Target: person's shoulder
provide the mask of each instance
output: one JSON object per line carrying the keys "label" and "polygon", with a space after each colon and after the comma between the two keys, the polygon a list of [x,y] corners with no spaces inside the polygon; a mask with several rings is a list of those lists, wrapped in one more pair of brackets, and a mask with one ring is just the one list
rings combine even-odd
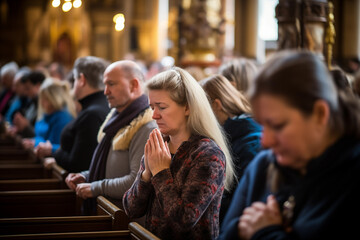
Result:
{"label": "person's shoulder", "polygon": [[215,153],[223,153],[221,149],[217,143],[213,140],[207,137],[201,136],[193,136],[189,139],[189,143],[192,147],[195,153],[196,152],[200,152],[203,154],[207,155],[211,155]]}
{"label": "person's shoulder", "polygon": [[266,168],[270,163],[275,161],[275,157],[272,151],[267,149],[268,150],[262,150],[257,153],[254,158],[249,164],[247,168],[260,168],[258,167]]}

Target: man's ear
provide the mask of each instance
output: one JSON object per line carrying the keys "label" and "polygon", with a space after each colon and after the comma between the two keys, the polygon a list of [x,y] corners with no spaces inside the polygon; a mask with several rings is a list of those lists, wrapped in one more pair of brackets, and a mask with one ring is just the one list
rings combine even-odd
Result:
{"label": "man's ear", "polygon": [[82,87],[86,85],[87,84],[86,79],[83,73],[80,73],[78,80],[79,85]]}
{"label": "man's ear", "polygon": [[130,86],[129,84],[130,88],[130,92],[138,91],[139,87],[140,89],[140,84],[138,79],[134,78],[130,80]]}
{"label": "man's ear", "polygon": [[319,126],[325,126],[328,122],[330,115],[330,108],[327,102],[323,100],[317,100],[314,105],[313,110],[313,116],[316,124],[319,124]]}

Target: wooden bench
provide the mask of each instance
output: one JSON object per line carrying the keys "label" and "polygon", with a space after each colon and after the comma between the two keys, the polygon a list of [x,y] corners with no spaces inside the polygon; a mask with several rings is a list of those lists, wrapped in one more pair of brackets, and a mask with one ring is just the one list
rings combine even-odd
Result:
{"label": "wooden bench", "polygon": [[81,205],[81,200],[77,197],[75,192],[71,190],[36,190],[32,191],[6,191],[0,192],[0,218],[21,218],[25,217],[68,216],[76,216],[80,215]]}
{"label": "wooden bench", "polygon": [[33,179],[46,178],[50,178],[51,172],[50,170],[45,169],[43,165],[41,164],[28,164],[24,165],[14,164],[1,164],[0,167],[0,179],[2,180],[17,179]]}
{"label": "wooden bench", "polygon": [[9,147],[5,148],[1,148],[0,151],[0,161],[7,160],[23,160],[28,158],[32,158],[34,157],[33,153],[29,150],[25,149],[19,149],[16,147]]}
{"label": "wooden bench", "polygon": [[113,220],[113,230],[121,230],[128,229],[129,219],[124,211],[109,201],[104,197],[102,196],[98,196],[97,199],[97,215],[108,215],[112,216]]}
{"label": "wooden bench", "polygon": [[0,235],[27,234],[41,233],[72,232],[106,231],[117,230],[127,230],[127,226],[129,221],[125,213],[110,202],[105,198],[101,196],[97,197],[98,216],[79,216],[57,217],[44,217],[22,218],[0,218]]}
{"label": "wooden bench", "polygon": [[[62,168],[55,163],[49,171],[38,165],[34,167],[29,166],[11,167],[11,171],[6,172],[6,168],[1,168],[0,164],[0,173],[2,169],[5,176],[1,176],[0,178],[19,178],[17,179],[10,179],[0,180],[0,191],[12,191],[35,190],[68,189],[65,182],[65,179],[67,175],[67,171]],[[15,170],[24,171],[28,170],[28,172],[24,173],[23,172],[14,174]],[[47,178],[30,178],[32,177],[49,177]],[[33,173],[30,171],[38,171],[37,173]],[[27,179],[18,179],[22,177]]]}
{"label": "wooden bench", "polygon": [[135,222],[130,222],[128,226],[128,227],[130,231],[131,239],[136,240],[160,240],[160,238],[159,238],[149,231],[139,224]]}
{"label": "wooden bench", "polygon": [[30,240],[47,239],[45,240],[51,239],[64,240],[75,239],[98,240],[129,240],[131,239],[129,230],[121,230],[119,231],[106,231],[84,232],[79,232],[57,233],[52,233],[32,234],[28,234],[8,235],[4,235],[0,236],[0,239],[13,240]]}

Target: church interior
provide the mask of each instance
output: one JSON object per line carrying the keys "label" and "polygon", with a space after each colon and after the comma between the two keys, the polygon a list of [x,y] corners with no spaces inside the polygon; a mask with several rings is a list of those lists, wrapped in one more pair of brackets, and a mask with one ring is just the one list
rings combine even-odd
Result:
{"label": "church interior", "polygon": [[[193,228],[182,237],[184,225],[179,227],[170,219],[168,224],[176,227],[155,233],[145,226],[158,226],[160,221],[165,225],[164,221],[154,218],[148,222],[141,218],[130,218],[125,206],[126,202],[136,198],[134,192],[145,189],[148,183],[152,183],[149,205],[139,207],[153,210],[167,204],[164,199],[170,200],[162,195],[161,191],[179,179],[186,179],[187,175],[174,174],[177,178],[166,180],[164,184],[157,188],[161,177],[165,178],[173,173],[173,164],[166,173],[160,171],[153,175],[149,166],[151,149],[162,148],[166,150],[166,157],[170,162],[187,155],[194,147],[185,150],[181,148],[193,140],[193,136],[186,130],[184,135],[189,136],[186,140],[186,144],[180,141],[176,149],[171,133],[183,130],[183,115],[178,117],[184,107],[184,119],[188,120],[193,112],[188,113],[189,109],[188,103],[177,106],[180,111],[173,111],[175,117],[171,116],[174,124],[179,123],[180,127],[168,134],[161,132],[166,124],[162,123],[161,114],[167,115],[165,109],[171,105],[160,106],[162,102],[148,99],[145,93],[141,92],[140,97],[132,99],[122,105],[115,105],[115,100],[131,96],[126,91],[117,87],[110,75],[117,64],[121,65],[119,77],[130,76],[137,80],[136,85],[141,91],[138,68],[144,78],[143,83],[154,81],[159,74],[166,72],[169,76],[176,77],[182,81],[187,75],[182,72],[183,69],[187,71],[198,83],[205,84],[203,80],[207,80],[219,73],[225,64],[236,59],[246,59],[251,61],[251,66],[242,67],[243,75],[248,78],[246,71],[250,71],[248,67],[261,67],[271,56],[283,50],[304,50],[313,53],[320,58],[325,70],[338,70],[333,77],[334,79],[338,77],[340,82],[331,83],[332,88],[326,88],[334,91],[332,96],[336,96],[340,92],[355,98],[360,97],[360,0],[25,0],[0,0],[0,121],[0,239],[116,239],[159,240],[163,235],[165,239],[236,239],[223,237],[217,238],[222,226],[218,219],[221,214],[220,207],[220,202],[213,208],[217,208],[208,219],[191,222],[191,227],[197,226],[194,235],[190,235]],[[251,110],[250,102],[246,90],[241,90],[237,83],[229,78],[231,85],[227,82],[235,96],[234,101],[241,99],[244,103],[244,109],[239,116],[235,114],[221,115],[226,119],[221,122],[215,112],[216,106],[222,106],[219,99],[212,99],[209,93],[205,94],[206,88],[202,85],[207,106],[214,111],[207,115],[209,122],[219,120],[213,127],[225,127],[229,120],[248,118],[252,121],[250,127],[246,126],[253,132],[247,137],[252,137],[259,146],[265,142],[263,128],[252,119],[256,112]],[[135,164],[126,165],[126,171],[131,172],[133,178],[131,184],[126,188],[134,191],[127,195],[122,193],[120,197],[115,195],[116,191],[105,190],[110,186],[119,186],[110,180],[123,178],[125,177],[115,175],[125,170],[118,170],[111,166],[115,158],[121,159],[130,158],[135,151],[137,155],[137,171],[132,171]],[[197,152],[190,157],[199,156],[208,152],[213,153],[215,157],[205,159],[217,163],[225,169],[225,163],[221,162],[221,158],[228,160],[227,152],[222,153],[222,146],[210,137],[205,141],[213,147],[210,151],[204,150]],[[324,219],[311,221],[299,224],[293,228],[300,227],[305,236],[309,228],[309,238],[288,238],[291,239],[320,239],[324,236],[320,230],[316,232],[311,224],[320,224],[329,215],[325,215]],[[281,135],[279,142],[289,149],[289,152],[299,146],[288,144],[283,138],[290,142],[297,140],[296,135],[286,135],[286,131],[281,130],[290,120],[272,128],[272,136]],[[281,207],[284,227],[286,214],[290,215],[291,221],[293,211],[300,209],[294,202],[293,195],[284,197]],[[217,201],[222,201],[225,195],[217,195],[220,189],[225,192],[226,184],[222,185],[227,174],[228,164],[223,173],[224,177],[219,188],[214,187],[213,183],[202,181],[200,185],[207,185],[208,189],[204,191],[209,195],[218,197]],[[82,158],[81,154],[87,155],[87,166],[75,171],[68,163],[61,164],[57,157],[77,160]],[[323,228],[330,232],[339,224],[348,224],[348,221],[338,217],[347,213],[339,212],[328,218],[334,217],[339,218]],[[356,126],[354,119],[360,119],[353,117],[353,112],[344,110],[345,119],[354,124],[348,124],[342,121],[341,130]],[[80,124],[76,122],[84,116],[90,104],[97,104],[96,117],[92,115]],[[94,69],[82,69],[77,61],[89,57],[99,65],[91,65]],[[63,105],[58,109],[50,108],[50,113],[46,112],[46,104],[51,105],[51,97],[59,99],[63,98]],[[315,210],[308,208],[309,212],[305,217],[335,208],[329,200],[329,204]],[[57,141],[43,138],[37,143],[37,137],[45,132],[47,135],[50,131],[57,132]],[[350,199],[347,195],[329,193],[332,199],[348,200],[353,204],[356,195]],[[359,169],[358,164],[352,161],[356,167],[351,168],[350,164],[347,169],[340,167],[336,171],[342,171],[344,181],[351,178],[346,176],[347,171]],[[150,85],[147,90],[156,98],[166,91]],[[94,83],[89,83],[87,74],[94,74],[100,71],[100,84]],[[322,106],[323,116],[329,116],[335,113],[324,105],[314,103],[314,106]],[[344,158],[351,157],[359,159],[359,148],[354,147],[353,152],[344,154]],[[199,212],[199,208],[190,213],[186,212],[183,219],[189,219],[194,216],[203,217]],[[62,120],[50,121],[50,116],[57,111],[63,113]],[[51,84],[58,88],[60,92],[51,92],[47,95],[42,95]],[[357,183],[345,185],[351,189],[356,185],[357,189],[359,185],[358,174],[353,174],[352,179],[356,179]],[[293,230],[287,224],[281,231],[283,237]],[[85,213],[86,203],[90,198],[92,210],[91,214]],[[324,129],[329,125],[338,123],[324,120],[319,128]],[[132,144],[139,144],[140,138],[145,136],[150,139],[141,139],[145,142],[138,148],[131,148]],[[268,175],[276,171],[277,163],[270,163]],[[221,128],[218,135],[227,136],[238,131],[239,127],[225,134]],[[203,231],[205,224],[211,225],[211,237],[207,238],[209,231]],[[312,101],[311,97],[299,94],[302,102]],[[16,83],[23,84],[23,91],[19,95],[16,89]],[[272,239],[271,234],[257,235],[258,239]],[[327,136],[341,139],[337,134],[337,128]],[[359,210],[358,203],[353,205],[345,203],[338,208],[356,205],[354,212]],[[352,139],[360,147],[360,131],[354,131],[358,134],[356,140]],[[159,139],[160,145],[153,146],[150,138]],[[304,127],[309,135],[317,137],[316,132]],[[7,74],[14,69],[9,87]],[[203,174],[194,174],[193,179],[189,180],[190,184]],[[336,188],[339,179],[329,178]],[[293,131],[298,133],[299,139],[304,135],[295,127]],[[187,167],[194,163],[187,159],[183,163]],[[187,91],[182,97],[187,101],[190,95]],[[356,104],[360,105],[357,98],[357,103],[347,102],[355,109]],[[145,105],[135,109],[133,102]],[[175,231],[176,238],[165,238]],[[121,138],[126,138],[129,131],[131,136],[123,143]],[[213,220],[219,225],[215,227],[208,223]],[[317,183],[307,185],[311,189],[316,188]],[[311,123],[312,118],[298,118]],[[327,170],[327,163],[322,165],[315,165]],[[201,192],[195,188],[190,190],[194,194]],[[230,149],[230,142],[224,141],[224,145]],[[141,130],[145,132],[139,137],[136,133]],[[351,191],[344,187],[344,194],[348,194]],[[74,150],[79,143],[83,144],[81,148]],[[129,106],[134,107],[134,112],[128,111]],[[211,174],[211,180],[217,178],[216,174]],[[272,198],[264,198],[268,205]],[[156,120],[159,130],[152,125]],[[148,210],[146,217],[155,212]],[[304,79],[299,79],[297,84],[301,85]],[[274,178],[277,182],[281,181],[279,170],[279,178]],[[150,126],[146,133],[143,126]],[[198,101],[192,102],[202,104],[200,96]],[[84,193],[79,189],[80,185],[84,187]],[[175,204],[183,205],[182,199]],[[192,202],[185,207],[193,208]],[[94,186],[92,182],[100,182],[102,183]],[[21,105],[11,106],[16,101]],[[179,149],[184,151],[179,158]],[[131,133],[133,126],[139,127]],[[134,137],[138,137],[137,141],[131,142]],[[142,151],[140,155],[136,152],[139,148]],[[330,77],[330,71],[327,71],[325,75]],[[255,149],[255,142],[249,148]],[[181,193],[187,186],[181,186]],[[199,199],[201,205],[206,199]],[[134,61],[139,68],[131,65]],[[181,234],[176,235],[176,230],[180,230]],[[234,173],[237,169],[234,163],[233,169]],[[231,94],[226,92],[224,99]],[[314,91],[324,92],[322,88]],[[336,84],[343,88],[339,91]],[[177,213],[182,213],[183,209],[179,209]],[[216,153],[221,157],[216,160]],[[121,149],[120,144],[127,145]],[[119,129],[114,130],[116,123]],[[170,167],[161,170],[166,172]],[[21,73],[16,78],[16,72]],[[317,197],[322,200],[327,197]],[[197,146],[204,143],[199,141]],[[89,124],[96,124],[90,128]],[[115,145],[119,139],[119,146]],[[319,176],[325,172],[321,170]],[[225,112],[224,108],[218,111]],[[264,120],[265,126],[269,123]],[[163,215],[168,218],[167,212]],[[253,99],[258,100],[254,94]],[[339,155],[334,154],[333,159]],[[229,209],[234,206],[237,204],[232,204]],[[255,239],[243,237],[242,239]],[[173,146],[176,151],[171,151]],[[136,186],[135,176],[138,181]],[[30,91],[36,91],[35,95]],[[260,179],[266,179],[263,175]],[[199,96],[193,95],[194,99]],[[113,176],[109,177],[110,171]],[[86,142],[92,140],[91,144]],[[64,125],[58,127],[60,123]],[[82,135],[80,139],[80,129]],[[202,135],[194,130],[198,135]],[[69,148],[69,152],[64,148]],[[282,153],[277,153],[276,157]],[[301,224],[305,226],[303,230]],[[129,85],[124,84],[130,89]],[[198,109],[202,110],[201,105]],[[62,155],[58,154],[63,151]]]}
{"label": "church interior", "polygon": [[[48,65],[52,62],[58,62],[70,70],[75,59],[80,56],[93,55],[112,61],[129,58],[142,60],[147,67],[169,55],[177,66],[219,66],[220,62],[230,58],[242,56],[254,59],[262,63],[268,54],[279,49],[294,48],[303,48],[317,52],[327,58],[327,45],[332,47],[331,62],[351,71],[352,65],[359,62],[360,54],[360,4],[358,0],[308,1],[243,0],[87,0],[82,1],[48,0],[16,1],[0,0],[1,17],[0,22],[0,66],[10,61],[15,61],[21,65],[35,66],[39,64]],[[330,14],[329,2],[333,5]]]}

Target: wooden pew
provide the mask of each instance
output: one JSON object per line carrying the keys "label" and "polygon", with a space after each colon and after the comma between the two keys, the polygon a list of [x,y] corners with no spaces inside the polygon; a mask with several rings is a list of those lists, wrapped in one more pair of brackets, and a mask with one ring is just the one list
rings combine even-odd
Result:
{"label": "wooden pew", "polygon": [[124,211],[109,201],[104,197],[102,196],[98,196],[97,199],[97,215],[108,215],[112,216],[113,220],[113,230],[123,230],[128,228],[129,220],[129,219]]}
{"label": "wooden pew", "polygon": [[75,239],[98,240],[129,240],[131,239],[129,230],[121,230],[119,231],[106,231],[84,232],[79,232],[57,233],[52,233],[34,234],[30,234],[8,235],[4,235],[0,236],[0,239],[13,240],[30,240],[47,239],[45,240],[51,239],[64,240]]}
{"label": "wooden pew", "polygon": [[[62,168],[55,163],[50,170],[47,170],[42,167],[30,167],[26,165],[21,167],[11,168],[12,172],[5,172],[5,169],[3,169],[4,176],[0,177],[7,178],[13,177],[19,178],[18,173],[14,174],[15,169],[22,169],[21,171],[30,170],[25,174],[21,173],[24,178],[28,177],[30,179],[10,179],[0,180],[0,191],[14,191],[35,190],[68,189],[65,182],[65,179],[67,175],[67,171]],[[38,171],[38,175],[34,174],[33,177],[49,177],[47,178],[32,178],[28,175],[33,173],[29,172],[35,169],[39,170]],[[2,168],[0,164],[0,173]]]}
{"label": "wooden pew", "polygon": [[22,218],[0,218],[0,235],[27,234],[43,233],[78,232],[101,231],[127,230],[127,226],[129,221],[125,213],[110,202],[105,198],[101,196],[97,197],[98,216],[79,216],[57,217],[44,217]]}
{"label": "wooden pew", "polygon": [[16,146],[14,147],[1,148],[0,151],[0,161],[7,160],[23,160],[28,158],[32,158],[33,156],[30,150],[18,148]]}
{"label": "wooden pew", "polygon": [[17,218],[30,217],[63,216],[75,216],[80,215],[81,201],[73,190],[35,190],[33,191],[4,191],[0,192],[0,218]]}
{"label": "wooden pew", "polygon": [[0,167],[0,179],[2,180],[17,179],[33,179],[46,178],[50,178],[51,172],[50,170],[45,169],[43,165],[39,163],[40,164],[27,164],[23,165],[17,164],[1,164]]}
{"label": "wooden pew", "polygon": [[10,146],[4,147],[3,145],[0,149],[0,164],[29,164],[38,163],[40,162],[33,151],[30,149],[25,149],[21,146]]}
{"label": "wooden pew", "polygon": [[128,227],[130,231],[131,239],[136,240],[160,240],[160,238],[159,238],[149,231],[139,224],[135,222],[130,222],[128,226]]}

